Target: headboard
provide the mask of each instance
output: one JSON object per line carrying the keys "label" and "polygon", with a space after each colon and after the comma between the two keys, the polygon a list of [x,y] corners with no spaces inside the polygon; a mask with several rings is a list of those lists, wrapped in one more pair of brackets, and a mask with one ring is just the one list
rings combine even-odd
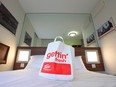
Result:
{"label": "headboard", "polygon": [[[75,50],[75,56],[82,56],[82,59],[87,69],[93,71],[103,71],[104,70],[104,66],[101,53],[101,49],[98,47],[76,47]],[[92,68],[91,64],[86,63],[85,49],[86,50],[97,50],[98,51],[99,59],[100,63],[98,64],[96,64],[96,68]],[[20,66],[20,63],[16,63],[16,61],[18,49],[30,49],[31,51],[31,55],[44,55],[46,51],[46,47],[17,47],[16,56],[15,55],[14,69],[17,69],[18,66]]]}

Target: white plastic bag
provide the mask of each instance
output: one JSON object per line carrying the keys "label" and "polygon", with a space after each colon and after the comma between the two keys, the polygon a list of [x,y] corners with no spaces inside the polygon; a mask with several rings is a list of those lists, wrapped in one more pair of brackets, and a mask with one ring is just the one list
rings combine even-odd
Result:
{"label": "white plastic bag", "polygon": [[64,40],[63,42],[59,41],[56,41],[57,38],[61,38],[62,40],[64,39],[60,36],[59,36],[55,38],[54,42],[49,43],[44,57],[44,60],[40,69],[39,75],[46,78],[57,80],[73,80],[74,76],[73,75],[73,64],[72,64],[74,56],[74,48],[68,45],[64,44]]}

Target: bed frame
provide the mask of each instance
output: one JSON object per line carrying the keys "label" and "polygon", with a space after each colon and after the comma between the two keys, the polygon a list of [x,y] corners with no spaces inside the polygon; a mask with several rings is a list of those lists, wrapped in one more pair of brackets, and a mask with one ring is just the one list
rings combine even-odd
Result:
{"label": "bed frame", "polygon": [[[75,47],[75,56],[82,56],[82,59],[87,69],[91,71],[104,71],[104,66],[102,57],[101,50],[99,47]],[[25,66],[24,67],[20,67],[20,64],[22,63],[18,63],[16,62],[18,50],[21,49],[30,49],[31,51],[31,55],[44,55],[46,51],[46,47],[17,47],[17,51],[16,52],[14,66],[14,70],[19,69],[23,69],[27,64],[28,63],[24,63]],[[100,63],[98,64],[96,64],[96,68],[92,68],[92,64],[88,64],[86,61],[85,50],[97,50],[98,51],[99,59]]]}

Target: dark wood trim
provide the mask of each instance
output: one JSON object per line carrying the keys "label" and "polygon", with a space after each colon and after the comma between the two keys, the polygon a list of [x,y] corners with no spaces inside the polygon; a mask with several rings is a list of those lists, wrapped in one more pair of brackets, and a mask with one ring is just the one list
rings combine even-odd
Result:
{"label": "dark wood trim", "polygon": [[4,58],[0,58],[0,62],[0,64],[6,64],[7,60],[7,58],[10,47],[2,43],[0,43],[0,54],[1,56],[0,57],[2,56]]}
{"label": "dark wood trim", "polygon": [[[75,56],[82,56],[82,59],[87,69],[91,71],[104,71],[104,66],[102,57],[101,50],[99,47],[76,47],[75,50]],[[96,64],[96,68],[92,68],[91,64],[87,64],[86,61],[85,50],[97,50],[99,55],[100,60],[99,58],[100,62],[99,64]],[[17,69],[16,65],[16,61],[18,49],[30,49],[31,51],[31,55],[44,55],[46,50],[46,47],[17,47],[17,52],[16,53],[14,65],[14,69]],[[25,65],[26,65],[26,64],[25,63]]]}
{"label": "dark wood trim", "polygon": [[[87,69],[91,71],[104,71],[104,65],[102,56],[100,47],[83,47],[79,48],[75,48],[75,54],[76,56],[80,56],[81,54],[82,58],[82,59]],[[97,50],[98,51],[99,59],[100,63],[96,64],[96,68],[92,68],[92,64],[88,64],[86,61],[85,49],[86,50]]]}

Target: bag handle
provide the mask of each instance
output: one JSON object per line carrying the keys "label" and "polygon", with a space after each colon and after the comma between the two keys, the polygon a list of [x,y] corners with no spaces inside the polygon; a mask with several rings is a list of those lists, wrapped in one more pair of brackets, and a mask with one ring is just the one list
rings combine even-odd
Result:
{"label": "bag handle", "polygon": [[59,36],[57,36],[56,38],[55,36],[54,43],[59,37],[61,39],[64,44],[64,42],[63,37]]}

